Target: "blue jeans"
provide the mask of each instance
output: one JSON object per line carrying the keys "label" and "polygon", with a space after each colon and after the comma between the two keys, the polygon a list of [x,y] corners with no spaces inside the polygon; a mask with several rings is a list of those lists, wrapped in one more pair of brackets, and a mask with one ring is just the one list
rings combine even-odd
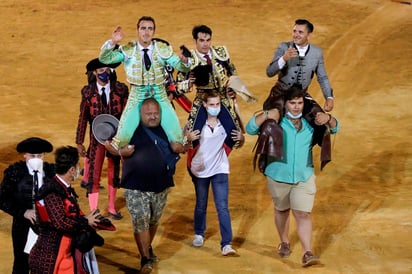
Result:
{"label": "blue jeans", "polygon": [[232,243],[232,231],[230,215],[228,207],[228,192],[229,188],[228,183],[228,174],[217,174],[207,178],[198,178],[194,176],[192,177],[195,188],[196,196],[196,203],[194,211],[194,228],[195,234],[203,236],[206,229],[206,218],[209,190],[209,186],[211,183],[213,193],[214,201],[218,216],[221,236],[221,247]]}

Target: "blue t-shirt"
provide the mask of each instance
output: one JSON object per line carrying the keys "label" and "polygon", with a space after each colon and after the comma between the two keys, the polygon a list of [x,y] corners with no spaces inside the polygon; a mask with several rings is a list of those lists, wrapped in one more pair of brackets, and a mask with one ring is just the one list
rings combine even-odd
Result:
{"label": "blue t-shirt", "polygon": [[[123,188],[157,193],[161,192],[167,188],[174,186],[173,176],[169,175],[168,169],[162,153],[151,138],[147,134],[144,129],[142,124],[139,124],[138,128],[136,129],[130,142],[131,145],[135,145],[135,152],[129,157],[124,159],[123,164],[121,186]],[[164,130],[160,127],[148,128],[158,136],[167,142],[168,140]]]}

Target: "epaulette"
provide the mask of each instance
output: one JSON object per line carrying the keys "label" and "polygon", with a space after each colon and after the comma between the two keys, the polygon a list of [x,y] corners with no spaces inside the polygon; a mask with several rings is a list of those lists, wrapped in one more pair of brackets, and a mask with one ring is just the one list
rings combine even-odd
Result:
{"label": "epaulette", "polygon": [[196,50],[192,49],[190,50],[192,57],[192,65],[199,64],[199,58],[197,52],[196,54]]}
{"label": "epaulette", "polygon": [[157,52],[161,58],[166,59],[171,57],[173,53],[173,50],[171,45],[169,45],[166,41],[159,39],[155,39],[157,40],[153,40],[154,47]]}
{"label": "epaulette", "polygon": [[211,48],[212,50],[215,54],[218,60],[225,61],[229,60],[230,56],[229,57],[229,53],[226,47],[227,46],[212,46]]}
{"label": "epaulette", "polygon": [[130,57],[134,55],[136,49],[137,43],[136,41],[131,41],[125,45],[120,46],[119,48],[123,53],[125,56]]}

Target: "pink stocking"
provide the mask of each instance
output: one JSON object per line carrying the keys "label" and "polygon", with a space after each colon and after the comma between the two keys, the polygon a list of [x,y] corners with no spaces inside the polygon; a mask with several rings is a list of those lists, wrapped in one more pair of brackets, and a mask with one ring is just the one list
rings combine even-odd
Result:
{"label": "pink stocking", "polygon": [[90,210],[93,211],[96,209],[98,209],[98,205],[99,193],[97,192],[93,192],[95,193],[89,193],[88,196]]}
{"label": "pink stocking", "polygon": [[116,198],[117,188],[113,187],[113,186],[111,183],[108,187],[108,212],[113,214],[117,213],[116,209],[115,208],[115,202]]}

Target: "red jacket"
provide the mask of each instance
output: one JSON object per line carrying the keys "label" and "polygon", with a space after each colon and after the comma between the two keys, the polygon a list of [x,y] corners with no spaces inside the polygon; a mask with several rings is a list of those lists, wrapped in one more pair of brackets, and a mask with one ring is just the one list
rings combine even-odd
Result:
{"label": "red jacket", "polygon": [[76,140],[76,144],[83,144],[86,134],[87,124],[90,124],[89,137],[90,142],[88,150],[88,157],[90,161],[89,174],[88,182],[93,182],[94,162],[96,150],[99,144],[92,133],[91,126],[94,118],[101,114],[110,114],[119,119],[125,107],[129,93],[126,85],[117,81],[110,81],[110,95],[108,107],[104,107],[101,100],[101,97],[98,92],[96,81],[82,88],[81,92],[82,98],[80,106],[80,111],[77,128]]}

